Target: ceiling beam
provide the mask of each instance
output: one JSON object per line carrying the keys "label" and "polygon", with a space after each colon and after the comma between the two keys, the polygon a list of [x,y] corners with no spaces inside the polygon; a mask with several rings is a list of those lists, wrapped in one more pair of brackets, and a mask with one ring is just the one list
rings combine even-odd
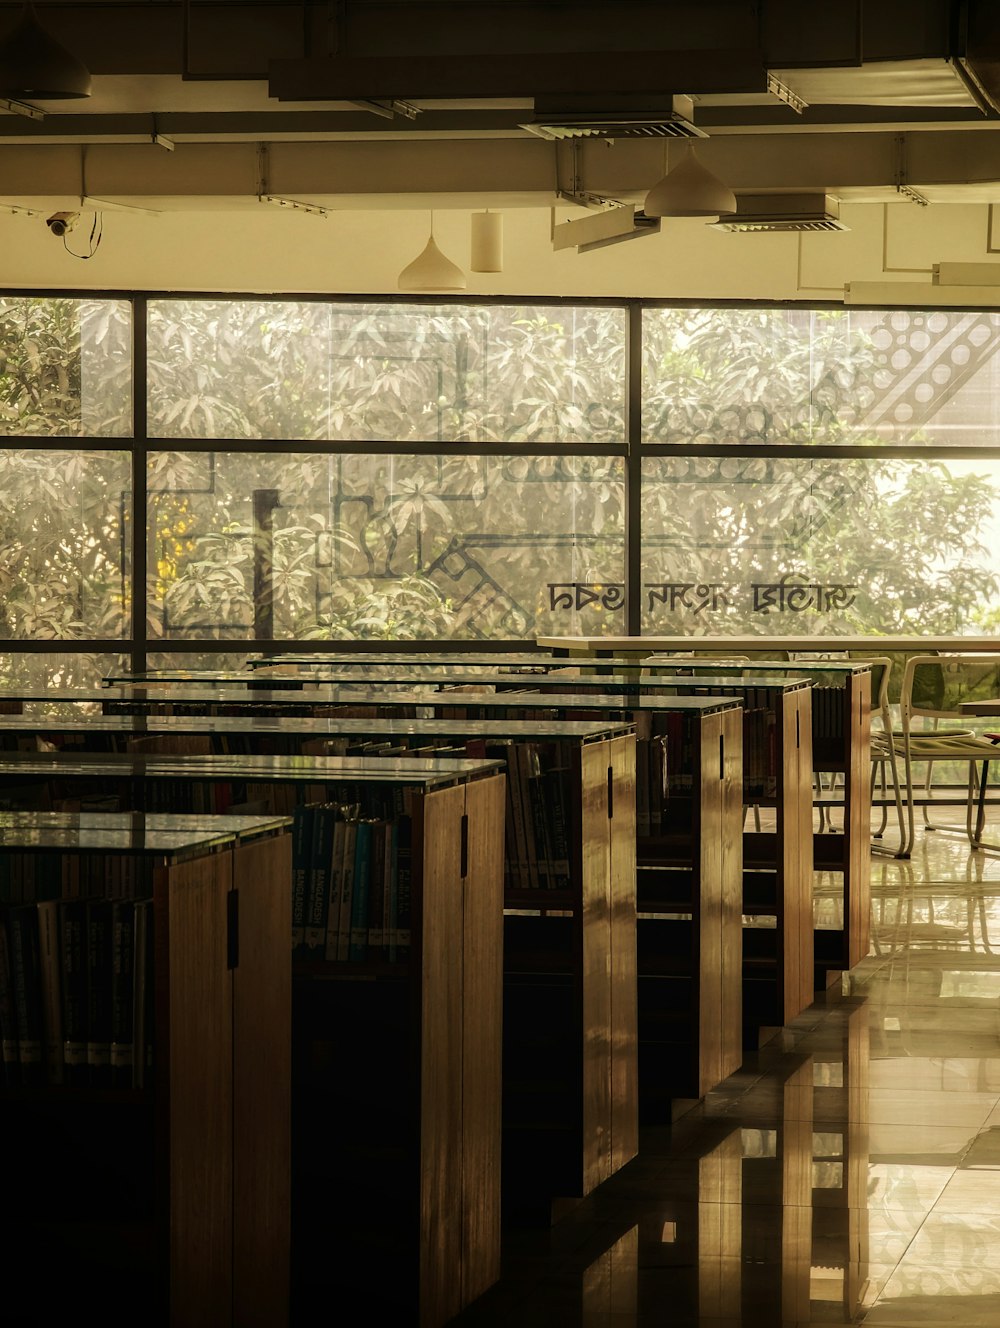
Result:
{"label": "ceiling beam", "polygon": [[565,52],[561,54],[477,55],[457,60],[450,56],[383,57],[329,57],[270,61],[269,84],[271,96],[290,101],[405,98],[410,99],[560,96],[590,92],[597,106],[602,96],[647,95],[662,99],[676,93],[766,92],[766,69],[757,49],[684,51],[647,49],[628,52]]}
{"label": "ceiling beam", "polygon": [[[425,207],[427,197],[458,200],[468,196],[518,199],[517,206],[548,206],[557,203],[555,161],[569,169],[568,149],[535,140],[498,139],[485,141],[283,142],[272,145],[267,155],[265,191],[333,207]],[[79,146],[49,144],[0,146],[0,188],[6,200],[49,198],[69,201],[81,195],[122,199],[187,198],[194,209],[202,198],[251,203],[261,191],[261,159],[256,143],[181,143],[170,153],[151,144],[95,144],[85,149],[86,189],[82,187],[84,150]],[[700,149],[706,165],[738,192],[822,192],[894,198],[902,161],[899,134],[842,134],[796,137],[752,135],[706,140]],[[907,137],[905,183],[917,190],[934,187],[942,191],[979,187],[1000,199],[1000,128],[959,135],[929,131]],[[609,150],[602,142],[582,144],[578,154],[579,175],[584,190],[626,202],[639,202],[663,171],[663,144],[657,140],[621,141]]]}

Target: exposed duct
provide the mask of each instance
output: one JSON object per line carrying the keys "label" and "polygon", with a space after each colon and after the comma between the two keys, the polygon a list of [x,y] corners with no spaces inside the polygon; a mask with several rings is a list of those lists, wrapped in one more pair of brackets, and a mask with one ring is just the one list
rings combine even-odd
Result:
{"label": "exposed duct", "polygon": [[521,124],[521,128],[541,138],[551,141],[590,138],[613,140],[623,138],[704,138],[708,135],[695,125],[693,102],[689,96],[673,96],[670,108],[661,110],[637,108],[583,112],[578,109],[550,109],[539,99],[535,99],[536,117]]}
{"label": "exposed duct", "polygon": [[709,224],[715,229],[735,232],[752,233],[812,232],[819,231],[845,231],[849,229],[840,219],[839,200],[829,195],[818,193],[814,194],[745,194],[737,197],[737,213]]}

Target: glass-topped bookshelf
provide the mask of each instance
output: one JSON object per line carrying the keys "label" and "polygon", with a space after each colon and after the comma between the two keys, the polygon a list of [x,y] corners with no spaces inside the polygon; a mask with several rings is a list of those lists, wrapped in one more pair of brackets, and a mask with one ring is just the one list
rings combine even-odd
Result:
{"label": "glass-topped bookshelf", "polygon": [[249,716],[190,716],[104,715],[41,717],[20,715],[0,716],[0,734],[74,734],[103,733],[133,736],[195,734],[302,735],[312,737],[364,736],[376,732],[388,738],[443,738],[547,742],[565,739],[587,743],[632,732],[633,726],[629,721],[523,720],[502,718],[477,720],[382,718],[338,718],[299,716]]}
{"label": "glass-topped bookshelf", "polygon": [[106,775],[110,778],[137,777],[195,780],[293,781],[362,784],[395,783],[413,785],[429,790],[492,774],[502,769],[502,761],[483,759],[458,759],[384,758],[374,762],[357,757],[234,755],[183,756],[119,754],[7,753],[0,756],[0,777],[50,775],[65,777]]}
{"label": "glass-topped bookshelf", "polygon": [[206,852],[282,831],[291,826],[292,818],[283,816],[216,816],[185,814],[128,812],[124,813],[81,813],[0,810],[0,850],[86,850],[100,852],[146,852],[173,856]]}

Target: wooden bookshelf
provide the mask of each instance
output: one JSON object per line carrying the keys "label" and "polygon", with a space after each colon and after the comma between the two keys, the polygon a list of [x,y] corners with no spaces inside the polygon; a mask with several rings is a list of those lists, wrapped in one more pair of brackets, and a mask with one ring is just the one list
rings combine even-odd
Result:
{"label": "wooden bookshelf", "polygon": [[[638,796],[644,820],[637,841],[640,1098],[642,1117],[647,1122],[670,1120],[678,1099],[699,1098],[738,1068],[742,1060],[742,952],[741,929],[742,708],[737,700],[678,697],[657,710],[640,712],[640,751],[646,790]],[[666,753],[667,797],[662,796],[661,766],[655,759],[661,720],[670,722]]]}
{"label": "wooden bookshelf", "polygon": [[[406,789],[412,827],[411,942],[407,963],[305,963],[296,970],[294,993],[295,1181],[293,1240],[295,1305],[303,1315],[335,1287],[337,1309],[348,1317],[394,1315],[397,1322],[443,1325],[499,1277],[500,1217],[504,778],[490,762],[414,762],[424,773],[389,772],[390,761],[365,763],[375,788]],[[432,772],[433,765],[478,767],[450,774]]]}
{"label": "wooden bookshelf", "polygon": [[[153,1052],[120,1088],[106,1084],[104,1067],[94,1064],[89,1085],[64,1066],[18,1067],[18,1082],[0,1090],[0,1108],[5,1134],[19,1143],[5,1170],[4,1250],[18,1274],[11,1287],[26,1287],[29,1321],[57,1321],[70,1312],[117,1324],[133,1317],[137,1303],[150,1322],[173,1325],[285,1324],[288,1320],[290,1091],[288,1074],[291,990],[287,922],[290,894],[290,841],[286,819],[234,817],[231,826],[210,818],[5,813],[0,819],[0,857],[12,864],[32,858],[38,870],[20,867],[20,903],[11,908],[22,917],[34,911],[28,892],[54,898],[53,868],[62,862],[63,879],[74,879],[78,860],[89,858],[100,883],[130,879],[141,897],[151,897],[154,944],[148,976]],[[112,865],[118,859],[130,862],[129,876]]]}
{"label": "wooden bookshelf", "polygon": [[[259,718],[250,716],[216,718],[111,716],[0,719],[0,740],[12,744],[41,736],[65,753],[120,750],[137,736],[144,742],[177,744],[210,739],[218,753],[294,755],[334,745],[356,756],[374,742],[425,750],[436,745],[452,752],[457,746],[507,759],[517,746],[539,756],[543,767],[566,764],[571,849],[567,887],[522,888],[514,870],[514,833],[506,844],[505,900],[504,1137],[505,1196],[512,1208],[519,1194],[526,1203],[584,1195],[636,1154],[637,1146],[635,931],[634,726],[621,722],[486,720],[311,719],[301,716]],[[607,803],[608,772],[613,770],[611,803],[601,814],[582,816],[595,797]],[[595,848],[588,842],[598,830],[606,830],[610,841]],[[507,784],[508,826],[515,787],[513,778]],[[545,1075],[532,1075],[531,1065],[545,1065]]]}
{"label": "wooden bookshelf", "polygon": [[[226,784],[281,800],[289,807],[307,799],[359,800],[365,815],[378,803],[405,806],[411,824],[411,944],[405,963],[301,961],[295,965],[292,1030],[292,1297],[304,1309],[336,1279],[340,1305],[383,1309],[407,1321],[441,1325],[484,1291],[499,1275],[504,779],[495,760],[374,760],[327,757],[10,754],[0,760],[0,785],[25,790],[33,779],[51,790],[94,786],[140,802],[196,807]],[[290,901],[282,916],[284,954],[290,953]],[[405,1271],[386,1279],[386,1266]]]}
{"label": "wooden bookshelf", "polygon": [[[585,1196],[638,1153],[638,1109],[634,788],[635,778],[635,738],[630,728],[568,725],[555,728],[570,754],[568,890],[508,888],[504,946],[505,988],[504,1041],[504,1196],[507,1215],[558,1199]],[[593,728],[583,740],[566,736],[576,727]]]}
{"label": "wooden bookshelf", "polygon": [[[815,978],[818,989],[829,985],[868,954],[870,945],[871,888],[871,768],[870,764],[871,666],[864,661],[802,660],[788,662],[772,661],[731,666],[748,685],[766,675],[808,679],[812,684],[812,759],[810,775],[835,773],[842,777],[842,787],[820,797],[826,806],[840,808],[843,822],[839,828],[826,824],[813,834],[814,870],[842,876],[842,896],[825,917],[821,897],[817,897],[814,939]],[[680,667],[700,675],[719,672],[718,666],[710,661],[647,660],[648,667],[675,670]]]}
{"label": "wooden bookshelf", "polygon": [[[808,681],[784,679],[760,673],[750,683],[721,676],[689,679],[675,673],[655,678],[655,683],[685,693],[709,696],[729,695],[739,698],[743,706],[743,911],[744,1043],[755,1046],[762,1028],[785,1025],[814,1000],[812,786],[812,739],[811,688]],[[773,819],[773,828],[757,829],[748,823],[751,807]]]}

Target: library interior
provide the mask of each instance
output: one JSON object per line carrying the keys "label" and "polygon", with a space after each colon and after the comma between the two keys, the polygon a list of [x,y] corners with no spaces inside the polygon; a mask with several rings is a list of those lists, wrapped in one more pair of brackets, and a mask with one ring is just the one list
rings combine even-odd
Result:
{"label": "library interior", "polygon": [[1000,9],[987,0],[229,0],[5,0],[0,9],[0,448],[0,1322],[46,1328],[82,1317],[112,1328],[304,1328],[389,1322],[419,1328],[899,1328],[1000,1323],[1000,929],[1000,602]]}

